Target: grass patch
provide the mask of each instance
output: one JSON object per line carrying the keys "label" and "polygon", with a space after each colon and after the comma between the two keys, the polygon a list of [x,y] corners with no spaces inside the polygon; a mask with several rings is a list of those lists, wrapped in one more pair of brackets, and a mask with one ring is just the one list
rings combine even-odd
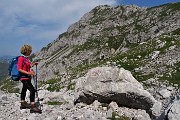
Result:
{"label": "grass patch", "polygon": [[180,35],[180,28],[177,29],[171,32],[173,33],[170,34],[175,35]]}
{"label": "grass patch", "polygon": [[119,36],[115,36],[114,38],[114,36],[110,36],[109,38],[108,36],[108,41],[107,41],[109,48],[114,48],[116,51],[122,43],[124,38],[124,37]]}
{"label": "grass patch", "polygon": [[61,84],[57,83],[55,84],[50,84],[47,88],[48,91],[53,92],[55,91],[58,92],[66,86],[62,86]]}
{"label": "grass patch", "polygon": [[68,90],[75,90],[75,83],[69,83],[67,87]]}
{"label": "grass patch", "polygon": [[[179,87],[180,85],[180,62],[177,63],[173,66],[175,66],[174,70],[176,71],[170,74],[165,74],[161,77],[158,79],[163,80],[167,80],[172,83],[177,84],[178,84]],[[168,72],[167,71],[167,73],[168,73]]]}
{"label": "grass patch", "polygon": [[171,10],[172,11],[179,11],[180,9],[180,2],[175,2],[177,3],[172,3],[167,6],[169,10],[170,8]]}
{"label": "grass patch", "polygon": [[[163,42],[166,42],[164,46],[160,48],[156,49],[159,51],[161,51],[161,54],[166,53],[167,49],[172,46],[175,45],[179,46],[180,45],[180,41],[175,39],[175,37],[173,36],[163,36],[159,39]],[[176,43],[171,42],[173,41]]]}
{"label": "grass patch", "polygon": [[61,79],[52,79],[48,80],[44,83],[49,85],[47,88],[47,90],[52,92],[55,91],[57,92],[66,87],[67,87],[67,90],[74,90],[75,88],[75,83],[73,83],[69,80],[64,81],[66,82],[61,82]]}
{"label": "grass patch", "polygon": [[139,73],[132,73],[135,79],[137,79],[139,81],[144,81],[154,77],[154,74],[143,75]]}
{"label": "grass patch", "polygon": [[48,101],[48,103],[46,104],[51,105],[61,105],[66,103],[67,102],[55,101]]}
{"label": "grass patch", "polygon": [[51,80],[47,80],[45,83],[45,84],[49,84],[49,87],[48,85],[47,90],[53,92],[54,91],[58,92],[59,91],[65,87],[61,82],[61,79],[49,79]]}
{"label": "grass patch", "polygon": [[1,84],[0,89],[3,91],[9,93],[19,93],[19,88],[16,88],[19,82],[17,81],[13,81],[9,79],[2,79],[4,80],[0,80],[0,86]]}

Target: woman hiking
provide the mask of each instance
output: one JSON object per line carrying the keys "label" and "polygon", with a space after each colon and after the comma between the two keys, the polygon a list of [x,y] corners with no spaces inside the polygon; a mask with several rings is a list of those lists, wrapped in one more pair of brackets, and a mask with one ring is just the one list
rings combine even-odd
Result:
{"label": "woman hiking", "polygon": [[[30,70],[31,66],[32,68],[33,66],[39,64],[36,62],[32,64],[29,61],[28,57],[31,53],[32,51],[32,47],[30,45],[26,45],[26,44],[22,46],[20,50],[22,55],[18,58],[18,62],[17,66],[18,70],[21,74],[20,82],[21,81],[23,85],[21,92],[21,104],[20,109],[25,109],[30,108],[30,113],[42,113],[42,110],[41,110],[36,107],[35,100],[35,92],[36,92],[34,87],[31,82],[31,78],[34,74],[35,76],[35,72]],[[25,101],[26,93],[27,90],[31,91],[30,92],[30,104],[29,104]]]}

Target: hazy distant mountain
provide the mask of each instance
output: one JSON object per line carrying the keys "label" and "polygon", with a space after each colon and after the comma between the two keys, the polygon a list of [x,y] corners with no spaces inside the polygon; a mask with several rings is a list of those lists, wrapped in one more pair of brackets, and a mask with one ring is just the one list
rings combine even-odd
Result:
{"label": "hazy distant mountain", "polygon": [[0,62],[1,62],[5,63],[3,62],[7,63],[8,62],[9,64],[10,60],[15,56],[0,56]]}
{"label": "hazy distant mountain", "polygon": [[8,69],[9,63],[5,62],[0,62],[0,80],[6,78],[8,73]]}
{"label": "hazy distant mountain", "polygon": [[8,69],[9,63],[13,56],[0,56],[0,80],[6,78],[8,74]]}

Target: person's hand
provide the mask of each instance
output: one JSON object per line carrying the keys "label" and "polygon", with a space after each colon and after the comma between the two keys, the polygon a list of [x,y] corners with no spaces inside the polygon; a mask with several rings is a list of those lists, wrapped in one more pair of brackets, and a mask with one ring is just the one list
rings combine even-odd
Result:
{"label": "person's hand", "polygon": [[39,62],[34,62],[34,65],[38,65]]}
{"label": "person's hand", "polygon": [[35,72],[34,71],[30,71],[29,74],[30,75],[35,75]]}
{"label": "person's hand", "polygon": [[39,62],[35,62],[31,64],[32,68],[34,65],[38,65]]}

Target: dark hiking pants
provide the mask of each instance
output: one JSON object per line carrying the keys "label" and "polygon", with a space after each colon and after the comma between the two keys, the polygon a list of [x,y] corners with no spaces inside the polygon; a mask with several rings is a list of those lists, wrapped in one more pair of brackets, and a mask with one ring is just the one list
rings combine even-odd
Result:
{"label": "dark hiking pants", "polygon": [[20,81],[24,84],[23,85],[21,93],[21,100],[25,100],[26,95],[26,91],[29,90],[30,92],[30,102],[34,102],[35,100],[35,91],[34,87],[31,82],[31,80],[22,80]]}

